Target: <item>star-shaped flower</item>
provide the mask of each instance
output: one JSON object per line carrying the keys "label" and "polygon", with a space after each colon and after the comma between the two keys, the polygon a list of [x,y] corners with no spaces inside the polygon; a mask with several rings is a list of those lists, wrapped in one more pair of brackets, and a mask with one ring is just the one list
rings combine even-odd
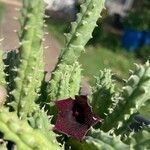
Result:
{"label": "star-shaped flower", "polygon": [[93,113],[91,108],[87,102],[87,96],[75,96],[75,100],[71,98],[66,99],[64,100],[56,101],[55,104],[59,112],[58,115],[54,129],[54,131],[57,131],[73,137],[82,141],[87,132],[88,132],[89,128],[98,122],[102,120],[101,119]]}

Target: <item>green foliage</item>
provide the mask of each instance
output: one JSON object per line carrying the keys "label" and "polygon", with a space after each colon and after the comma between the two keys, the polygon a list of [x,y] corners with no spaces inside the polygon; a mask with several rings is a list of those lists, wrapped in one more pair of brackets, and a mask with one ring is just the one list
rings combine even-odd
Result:
{"label": "green foliage", "polygon": [[148,45],[145,45],[139,49],[138,54],[142,59],[144,61],[150,60],[150,44],[146,44]]}
{"label": "green foliage", "polygon": [[124,19],[124,25],[129,28],[132,29],[138,30],[141,31],[149,30],[150,28],[150,10],[149,12],[150,5],[150,1],[148,0],[142,0],[144,1],[140,1],[138,2],[136,7],[132,9],[128,16]]}
{"label": "green foliage", "polygon": [[3,18],[3,16],[5,9],[4,5],[1,1],[0,4],[0,24]]}
{"label": "green foliage", "polygon": [[128,71],[132,68],[134,67],[133,63],[139,63],[139,61],[135,59],[134,60],[134,56],[128,54],[123,51],[113,52],[108,49],[107,49],[103,47],[92,47],[92,46],[86,48],[86,53],[82,55],[80,59],[80,63],[82,64],[84,69],[83,70],[83,75],[89,78],[89,82],[93,85],[94,85],[94,80],[93,75],[98,76],[99,72],[99,70],[103,70],[106,68],[111,68],[112,72],[116,74],[118,76],[122,78],[126,78],[128,75]]}
{"label": "green foliage", "polygon": [[[81,6],[81,13],[78,14],[77,21],[73,23],[70,33],[66,34],[66,44],[64,49],[63,49],[56,66],[52,73],[50,81],[46,82],[45,78],[43,56],[43,44],[42,44],[44,20],[44,2],[41,0],[32,1],[28,0],[23,0],[23,7],[21,11],[21,16],[20,21],[21,29],[19,33],[20,46],[18,50],[11,51],[4,54],[4,58],[2,60],[3,54],[0,50],[0,85],[7,90],[7,99],[5,103],[0,105],[0,140],[0,149],[8,149],[6,143],[13,142],[17,150],[58,150],[62,149],[95,150],[103,150],[108,149],[112,150],[129,149],[149,149],[150,147],[149,127],[139,131],[138,133],[129,133],[128,127],[136,112],[145,104],[149,103],[150,97],[149,91],[150,87],[150,66],[148,62],[144,65],[137,65],[134,71],[127,81],[121,92],[115,89],[115,81],[112,79],[113,75],[110,70],[104,69],[96,78],[96,83],[93,87],[93,91],[91,97],[91,104],[94,110],[99,116],[103,118],[103,123],[96,127],[91,129],[82,142],[63,135],[59,136],[53,129],[56,113],[52,108],[53,102],[57,100],[72,97],[79,95],[80,89],[81,71],[81,67],[78,61],[79,57],[83,51],[85,45],[88,41],[96,24],[96,22],[104,5],[104,0],[86,0]],[[0,101],[5,101],[5,94],[3,90],[0,90]],[[112,58],[107,52],[107,58],[116,59],[116,57]],[[114,65],[119,65],[120,61],[119,62]],[[88,60],[92,59],[88,56]],[[103,59],[101,55],[100,60]]]}

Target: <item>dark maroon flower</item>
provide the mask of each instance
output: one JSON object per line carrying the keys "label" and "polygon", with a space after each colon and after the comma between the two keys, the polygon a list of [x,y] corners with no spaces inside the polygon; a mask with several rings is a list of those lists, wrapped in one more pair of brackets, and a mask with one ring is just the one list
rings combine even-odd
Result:
{"label": "dark maroon flower", "polygon": [[56,100],[55,105],[59,111],[57,120],[55,125],[54,130],[76,138],[82,141],[85,135],[91,126],[95,124],[99,121],[101,121],[101,119],[93,113],[91,108],[87,102],[87,96],[75,96],[75,100],[71,98],[70,98],[63,100],[57,101]]}

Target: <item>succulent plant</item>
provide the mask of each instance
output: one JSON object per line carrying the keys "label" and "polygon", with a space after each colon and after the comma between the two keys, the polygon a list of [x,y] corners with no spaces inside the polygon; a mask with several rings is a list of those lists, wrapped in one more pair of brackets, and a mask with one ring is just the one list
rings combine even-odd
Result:
{"label": "succulent plant", "polygon": [[[45,78],[43,55],[43,51],[44,19],[45,4],[43,0],[22,0],[23,5],[21,12],[20,24],[21,28],[18,33],[20,44],[18,50],[14,50],[4,53],[1,49],[0,54],[0,140],[0,149],[9,149],[12,144],[13,149],[24,150],[64,150],[73,149],[84,150],[125,149],[150,149],[149,135],[150,135],[149,127],[143,123],[140,130],[135,132],[130,126],[133,121],[134,117],[138,112],[140,108],[150,100],[149,88],[150,90],[150,65],[148,61],[145,65],[137,65],[124,86],[121,91],[116,90],[115,82],[112,78],[112,74],[110,70],[100,71],[99,77],[96,77],[96,82],[91,95],[80,95],[81,85],[80,86],[82,68],[78,60],[87,42],[92,36],[92,32],[104,6],[104,0],[85,0],[81,7],[81,11],[77,16],[77,20],[71,25],[72,29],[66,36],[66,44],[51,75],[51,79],[47,82]],[[96,126],[93,125],[98,122]]]}

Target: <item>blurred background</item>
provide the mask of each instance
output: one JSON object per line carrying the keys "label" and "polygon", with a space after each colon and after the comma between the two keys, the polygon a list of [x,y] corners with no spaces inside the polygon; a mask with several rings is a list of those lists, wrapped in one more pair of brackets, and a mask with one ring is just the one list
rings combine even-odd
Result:
{"label": "blurred background", "polygon": [[[133,67],[133,63],[143,63],[150,58],[150,0],[106,0],[105,7],[107,8],[101,13],[102,18],[97,21],[98,27],[94,30],[93,34],[93,38],[88,42],[86,49],[86,53],[81,56],[80,61],[83,66],[84,70],[83,72],[85,76],[89,79],[90,83],[93,83],[93,75],[97,74],[99,70],[105,68],[105,67],[110,68],[117,73],[118,81],[122,77],[127,77],[129,70]],[[69,32],[70,26],[70,22],[76,20],[76,15],[80,10],[79,5],[85,1],[83,0],[46,0],[48,4],[47,9],[47,14],[52,17],[47,20],[48,25],[48,29],[58,41],[60,43],[63,45],[65,40],[63,33],[65,32]]]}
{"label": "blurred background", "polygon": [[[129,70],[133,68],[135,63],[143,63],[149,59],[150,59],[150,0],[106,0],[105,7],[106,7],[101,14],[102,18],[97,21],[98,27],[96,27],[93,33],[93,37],[88,43],[86,47],[86,52],[82,54],[80,58],[80,62],[82,65],[85,85],[92,85],[94,82],[94,77],[98,74],[100,69],[109,68],[115,73],[114,77],[118,83],[118,87],[124,83],[122,79],[126,79],[129,74]],[[45,48],[44,52],[45,60],[45,70],[51,72],[56,62],[61,49],[64,45],[65,41],[64,33],[69,32],[70,28],[70,23],[76,19],[76,15],[80,10],[80,6],[85,0],[44,0],[47,4],[46,15],[51,17],[50,18],[46,18],[47,26],[48,27],[44,30],[49,33],[45,37]],[[0,39],[4,39],[0,48],[5,50],[9,50],[16,49],[19,45],[19,44],[16,32],[19,28],[19,24],[17,20],[19,16],[19,11],[18,11],[21,6],[20,0],[0,0]],[[144,115],[150,117],[150,111],[148,108],[147,110],[140,110]]]}

